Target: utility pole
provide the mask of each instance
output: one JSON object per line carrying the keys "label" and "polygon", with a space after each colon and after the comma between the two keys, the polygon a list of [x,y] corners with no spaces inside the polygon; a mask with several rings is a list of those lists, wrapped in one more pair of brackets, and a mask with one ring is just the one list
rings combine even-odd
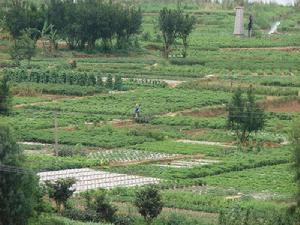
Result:
{"label": "utility pole", "polygon": [[55,156],[58,156],[58,123],[57,116],[57,112],[54,112],[54,136],[55,144],[54,146]]}

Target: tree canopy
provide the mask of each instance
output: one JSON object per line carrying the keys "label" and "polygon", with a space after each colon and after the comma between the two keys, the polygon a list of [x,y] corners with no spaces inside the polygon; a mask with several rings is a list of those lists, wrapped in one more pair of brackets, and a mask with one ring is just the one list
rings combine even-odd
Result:
{"label": "tree canopy", "polygon": [[164,8],[160,11],[159,22],[159,26],[160,30],[162,33],[164,44],[164,53],[165,57],[168,57],[172,47],[176,40],[178,38],[182,39],[183,45],[183,57],[187,56],[188,41],[188,37],[194,28],[196,21],[195,17],[187,14],[184,14],[182,10],[178,9],[175,10]]}
{"label": "tree canopy", "polygon": [[158,190],[158,189],[153,186],[149,186],[145,188],[136,193],[135,205],[138,209],[139,213],[143,216],[147,224],[151,224],[154,219],[161,213],[163,206],[163,204],[161,196]]}
{"label": "tree canopy", "polygon": [[252,87],[250,87],[247,92],[247,96],[246,99],[243,95],[243,92],[241,88],[237,89],[234,94],[231,101],[228,106],[228,127],[235,131],[238,139],[241,143],[245,143],[248,140],[251,133],[256,132],[264,128],[265,120],[264,110],[255,103],[255,98]]}
{"label": "tree canopy", "polygon": [[17,168],[19,169],[17,171],[3,170],[0,171],[0,225],[26,225],[30,217],[34,215],[34,210],[39,199],[39,187],[37,178],[30,171],[22,170],[23,158],[24,160],[23,153],[13,137],[11,128],[5,124],[0,124],[0,170],[2,166]]}
{"label": "tree canopy", "polygon": [[11,107],[11,97],[9,85],[9,77],[6,75],[2,76],[4,77],[0,77],[0,114],[7,115],[10,113]]}

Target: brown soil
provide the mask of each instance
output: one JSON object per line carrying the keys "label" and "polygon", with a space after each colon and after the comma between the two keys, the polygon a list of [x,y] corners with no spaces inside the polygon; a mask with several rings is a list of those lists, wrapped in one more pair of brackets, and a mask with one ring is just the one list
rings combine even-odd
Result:
{"label": "brown soil", "polygon": [[195,111],[190,111],[182,112],[182,115],[191,116],[208,117],[214,117],[224,115],[226,115],[226,111],[225,108],[217,108],[215,109],[211,109]]}
{"label": "brown soil", "polygon": [[273,142],[265,142],[263,143],[264,147],[269,148],[276,148],[282,146],[280,144]]}
{"label": "brown soil", "polygon": [[64,127],[63,130],[66,131],[70,131],[68,132],[73,131],[77,130],[78,129],[74,126],[67,126],[69,127]]}
{"label": "brown soil", "polygon": [[130,127],[134,125],[135,125],[133,121],[131,120],[125,120],[115,119],[109,122],[109,123],[113,125],[115,127]]}
{"label": "brown soil", "polygon": [[73,56],[76,58],[94,58],[95,56],[95,55],[80,53],[73,53]]}
{"label": "brown soil", "polygon": [[205,134],[212,131],[211,129],[206,128],[202,128],[200,129],[186,130],[182,132],[185,134],[191,136],[196,136]]}
{"label": "brown soil", "polygon": [[296,100],[291,100],[293,101],[289,101],[278,103],[273,104],[267,103],[265,104],[265,108],[267,112],[300,112],[300,101]]}

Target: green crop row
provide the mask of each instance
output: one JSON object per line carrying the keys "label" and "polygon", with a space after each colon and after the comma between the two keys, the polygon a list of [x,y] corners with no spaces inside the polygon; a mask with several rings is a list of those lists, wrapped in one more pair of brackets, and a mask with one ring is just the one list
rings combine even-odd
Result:
{"label": "green crop row", "polygon": [[[78,72],[67,70],[33,69],[30,70],[26,69],[8,69],[3,72],[9,77],[10,80],[18,83],[21,82],[27,82],[42,83],[46,84],[47,83],[66,84],[70,85],[91,86],[96,86],[103,87],[104,83],[101,75],[93,73]],[[109,88],[113,88],[113,83],[106,86]]]}

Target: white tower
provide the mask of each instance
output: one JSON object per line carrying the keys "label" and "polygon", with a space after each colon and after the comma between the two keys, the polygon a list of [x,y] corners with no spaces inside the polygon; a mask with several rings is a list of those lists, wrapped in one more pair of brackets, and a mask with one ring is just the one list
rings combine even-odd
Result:
{"label": "white tower", "polygon": [[236,8],[235,24],[234,29],[234,35],[240,36],[244,35],[244,30],[243,15],[243,11],[244,11],[243,7],[239,7],[241,6],[237,7]]}

